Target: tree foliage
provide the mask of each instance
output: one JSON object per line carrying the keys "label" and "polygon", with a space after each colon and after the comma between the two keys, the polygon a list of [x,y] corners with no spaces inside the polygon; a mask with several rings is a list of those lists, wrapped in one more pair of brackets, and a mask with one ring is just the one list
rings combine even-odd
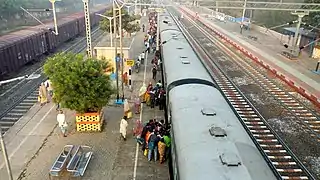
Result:
{"label": "tree foliage", "polygon": [[[136,24],[135,21],[140,19],[141,18],[140,16],[130,15],[128,13],[123,7],[122,9],[122,28],[126,31],[130,33],[136,32],[140,30],[140,26],[137,22]],[[103,30],[107,32],[110,32],[110,24],[109,19],[105,18],[102,18],[100,22],[100,28]],[[109,17],[113,17],[113,11],[112,9],[105,12],[104,15]],[[113,21],[115,21],[112,18],[111,28],[111,30],[114,34],[114,25]],[[119,17],[117,17],[117,25],[116,23],[117,32],[120,33],[118,32],[119,26]],[[116,15],[119,16],[119,11],[118,12],[117,10]]]}
{"label": "tree foliage", "polygon": [[84,56],[80,54],[64,53],[60,53],[56,55],[48,59],[48,60],[44,66],[44,72],[51,81],[54,91],[54,102],[60,102],[62,106],[69,109],[74,110],[80,113],[91,112],[95,112],[100,110],[108,103],[111,96],[114,92],[110,78],[105,74],[105,70],[108,66],[107,62],[94,59],[88,59],[84,60]]}
{"label": "tree foliage", "polygon": [[[309,15],[303,18],[303,21],[313,26],[319,27],[320,25],[320,12],[310,12]],[[305,3],[315,3],[319,4],[320,2],[320,0],[305,0]],[[304,6],[303,8],[305,8]]]}

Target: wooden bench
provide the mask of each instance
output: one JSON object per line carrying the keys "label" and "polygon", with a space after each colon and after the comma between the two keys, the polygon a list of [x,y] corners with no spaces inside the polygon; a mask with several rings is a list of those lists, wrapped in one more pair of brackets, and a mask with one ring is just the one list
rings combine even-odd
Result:
{"label": "wooden bench", "polygon": [[72,157],[70,161],[67,166],[67,170],[73,178],[74,177],[82,177],[84,174],[90,161],[92,157],[93,152],[91,151],[91,147],[87,146],[78,146],[75,148],[75,152]]}
{"label": "wooden bench", "polygon": [[248,38],[253,40],[256,41],[258,40],[258,37],[250,35],[248,35]]}
{"label": "wooden bench", "polygon": [[49,172],[49,179],[51,179],[51,177],[58,177],[62,174],[61,173],[65,168],[67,164],[71,158],[72,154],[72,152],[75,146],[73,145],[65,145],[62,151],[57,158],[51,168]]}

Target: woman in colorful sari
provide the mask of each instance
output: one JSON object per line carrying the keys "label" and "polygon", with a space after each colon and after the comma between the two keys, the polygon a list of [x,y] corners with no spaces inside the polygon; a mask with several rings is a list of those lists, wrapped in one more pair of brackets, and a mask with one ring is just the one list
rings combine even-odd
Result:
{"label": "woman in colorful sari", "polygon": [[151,101],[150,91],[151,91],[153,87],[152,88],[152,83],[150,82],[147,88],[145,95],[145,101],[148,106],[150,105]]}
{"label": "woman in colorful sari", "polygon": [[143,84],[139,91],[139,95],[141,103],[144,103],[145,101],[145,96],[146,90],[147,88],[145,84]]}
{"label": "woman in colorful sari", "polygon": [[42,106],[48,102],[47,95],[47,90],[44,84],[45,83],[41,83],[40,87],[39,85],[39,90],[40,104]]}
{"label": "woman in colorful sari", "polygon": [[131,113],[130,106],[127,99],[125,99],[124,104],[124,116],[127,116],[128,119],[132,117],[129,116],[130,111]]}

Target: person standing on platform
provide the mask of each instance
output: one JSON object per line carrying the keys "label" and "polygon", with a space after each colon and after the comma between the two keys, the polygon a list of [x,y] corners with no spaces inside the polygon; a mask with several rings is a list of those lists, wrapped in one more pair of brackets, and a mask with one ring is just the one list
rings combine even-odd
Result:
{"label": "person standing on platform", "polygon": [[48,102],[47,95],[47,90],[44,84],[45,83],[41,83],[40,87],[39,85],[39,90],[40,104],[42,106]]}
{"label": "person standing on platform", "polygon": [[57,116],[58,126],[59,126],[62,133],[63,137],[67,137],[66,132],[67,134],[67,129],[68,125],[65,119],[65,115],[62,110],[60,110],[58,115]]}
{"label": "person standing on platform", "polygon": [[171,148],[171,138],[169,133],[167,131],[166,134],[163,136],[164,142],[166,145],[166,159],[169,157]]}
{"label": "person standing on platform", "polygon": [[45,86],[47,90],[48,94],[52,100],[53,94],[53,90],[51,81],[48,79],[45,81]]}
{"label": "person standing on platform", "polygon": [[124,116],[121,121],[120,124],[120,131],[121,139],[122,137],[124,141],[126,141],[127,127],[128,127],[127,116]]}
{"label": "person standing on platform", "polygon": [[141,64],[144,65],[145,56],[145,52],[143,52],[140,54],[141,58]]}
{"label": "person standing on platform", "polygon": [[150,52],[150,44],[151,43],[147,42],[146,43],[147,50],[146,50],[149,54]]}
{"label": "person standing on platform", "polygon": [[164,162],[165,158],[166,144],[165,145],[164,140],[162,137],[161,139],[158,143],[158,149],[160,158],[159,161],[160,159],[160,164],[162,164]]}
{"label": "person standing on platform", "polygon": [[141,104],[140,99],[141,98],[137,97],[136,96],[134,105],[135,107],[135,114],[139,114],[140,112],[140,106]]}
{"label": "person standing on platform", "polygon": [[152,72],[153,77],[151,77],[155,80],[156,80],[157,70],[156,66],[153,66],[152,71]]}
{"label": "person standing on platform", "polygon": [[142,31],[145,32],[145,25],[143,23],[142,27]]}
{"label": "person standing on platform", "polygon": [[126,118],[132,118],[129,116],[132,116],[130,106],[127,99],[125,99],[124,102],[124,116],[126,116]]}

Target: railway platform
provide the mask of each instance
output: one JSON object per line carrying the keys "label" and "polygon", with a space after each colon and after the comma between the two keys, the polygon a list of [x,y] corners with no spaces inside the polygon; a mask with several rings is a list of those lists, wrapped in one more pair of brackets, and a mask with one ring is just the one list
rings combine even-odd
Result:
{"label": "railway platform", "polygon": [[[301,56],[296,60],[289,59],[280,54],[281,52],[287,50],[280,41],[280,40],[273,36],[269,33],[265,33],[253,30],[240,32],[240,28],[239,24],[231,22],[221,22],[210,16],[212,14],[212,10],[201,7],[182,7],[183,9],[195,14],[196,11],[200,17],[200,20],[204,21],[212,27],[217,33],[220,36],[232,45],[252,59],[258,62],[271,71],[276,74],[300,93],[318,105],[320,105],[320,74],[314,72],[318,61],[308,57],[307,53],[303,52]],[[250,35],[258,38],[257,40],[247,37]]]}
{"label": "railway platform", "polygon": [[[140,149],[136,142],[132,131],[136,121],[141,116],[135,114],[128,122],[129,124],[127,141],[121,141],[119,133],[119,124],[123,114],[123,106],[114,105],[113,101],[104,109],[105,119],[104,131],[100,133],[78,133],[75,129],[75,112],[64,110],[69,127],[68,136],[62,138],[59,127],[57,128],[55,105],[50,103],[42,107],[37,104],[32,107],[29,112],[20,119],[14,126],[9,129],[4,138],[6,143],[14,178],[14,179],[29,180],[41,179],[42,180],[49,179],[48,173],[51,167],[64,146],[69,144],[76,145],[84,145],[92,147],[93,157],[90,162],[84,175],[83,179],[90,180],[98,180],[105,179],[109,180],[142,179],[150,179],[161,180],[168,179],[168,165],[157,162],[149,162]],[[151,71],[151,60],[154,55],[150,54],[147,59],[148,64],[145,71],[142,70],[138,73],[133,72],[132,79],[133,83],[131,91],[128,87],[124,87],[124,95],[133,107],[133,98],[137,96],[140,88],[144,81],[146,84],[153,81]],[[136,35],[132,46],[129,53],[132,58],[136,58],[144,49],[143,41],[144,33],[140,31]],[[147,121],[152,118],[162,119],[165,113],[156,109],[152,109],[143,106],[141,119]],[[0,175],[1,179],[8,179],[3,157],[0,155]],[[147,18],[143,17],[141,22],[146,24]],[[70,177],[62,177],[58,179],[67,179]],[[122,94],[120,85],[120,96]],[[160,72],[157,78],[160,79]],[[143,65],[140,69],[144,69]]]}

